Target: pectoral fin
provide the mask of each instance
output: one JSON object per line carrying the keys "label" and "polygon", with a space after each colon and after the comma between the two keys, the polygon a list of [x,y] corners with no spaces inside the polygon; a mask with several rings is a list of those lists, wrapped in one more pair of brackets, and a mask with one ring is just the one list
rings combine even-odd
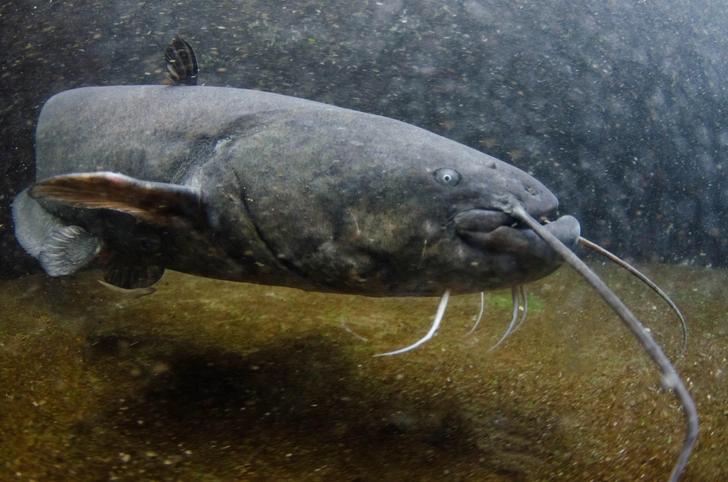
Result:
{"label": "pectoral fin", "polygon": [[37,183],[28,190],[28,196],[34,199],[67,203],[77,208],[94,209],[108,209],[129,213],[143,221],[161,226],[175,224],[175,220],[183,218],[192,223],[201,219],[199,192],[189,187],[165,183],[143,181],[117,173],[107,172],[64,175],[53,177]]}
{"label": "pectoral fin", "polygon": [[[100,172],[56,176],[40,182],[18,196],[13,208],[17,237],[23,247],[38,260],[49,275],[56,276],[71,274],[87,264],[98,254],[107,283],[126,289],[146,288],[158,281],[166,270],[158,257],[160,247],[149,241],[159,242],[160,236],[172,232],[184,236],[205,225],[199,192],[191,188],[172,184],[142,181],[117,173]],[[136,218],[136,224],[118,226],[109,220],[114,218],[102,213],[97,216],[77,215],[59,208],[56,203],[83,210],[127,213]],[[135,246],[139,235],[139,247]]]}
{"label": "pectoral fin", "polygon": [[117,251],[106,251],[100,255],[101,266],[104,274],[104,280],[111,285],[124,289],[134,289],[147,288],[159,281],[163,276],[165,271],[164,267],[160,266],[152,259],[148,258],[131,256]]}
{"label": "pectoral fin", "polygon": [[39,261],[46,272],[51,276],[60,276],[73,273],[90,262],[100,250],[101,246],[100,240],[91,235],[82,227],[71,225],[66,225],[59,219],[43,209],[35,200],[30,198],[26,190],[20,193],[13,202],[13,216],[16,237],[21,245],[28,253]]}

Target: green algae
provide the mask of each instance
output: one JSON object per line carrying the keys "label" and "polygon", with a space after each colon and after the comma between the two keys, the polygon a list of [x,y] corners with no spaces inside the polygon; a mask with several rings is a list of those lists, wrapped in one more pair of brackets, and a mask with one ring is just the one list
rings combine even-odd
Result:
{"label": "green algae", "polygon": [[[494,293],[489,293],[485,295],[485,303],[488,308],[492,310],[505,310],[510,313],[512,309],[512,297],[510,293],[502,292],[498,292]],[[529,294],[528,297],[528,307],[529,313],[539,313],[546,305],[546,301],[533,294]]]}
{"label": "green algae", "polygon": [[[95,271],[64,280],[35,276],[0,285],[3,321],[0,325],[0,461],[0,480],[570,480],[663,480],[672,468],[684,431],[683,417],[672,395],[660,393],[658,374],[613,313],[570,271],[565,269],[529,287],[529,317],[522,328],[491,353],[487,350],[501,337],[510,317],[510,291],[488,294],[484,319],[472,335],[466,336],[481,309],[478,295],[453,297],[437,337],[416,350],[397,357],[371,358],[375,354],[405,346],[425,335],[439,300],[414,298],[374,299],[214,281],[168,272],[153,296],[127,300],[97,284]],[[691,330],[687,356],[678,367],[693,393],[701,418],[700,440],[683,480],[723,480],[728,472],[728,407],[725,271],[683,267],[641,266],[674,298],[684,312]],[[678,321],[652,292],[615,268],[598,266],[598,271],[632,307],[673,360],[679,353],[682,336]]]}

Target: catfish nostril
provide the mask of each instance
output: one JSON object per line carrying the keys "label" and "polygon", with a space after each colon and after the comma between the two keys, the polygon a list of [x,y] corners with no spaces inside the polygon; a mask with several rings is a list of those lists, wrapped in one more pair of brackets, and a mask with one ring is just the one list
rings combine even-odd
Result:
{"label": "catfish nostril", "polygon": [[530,186],[526,188],[526,191],[530,194],[535,196],[536,190],[534,187]]}

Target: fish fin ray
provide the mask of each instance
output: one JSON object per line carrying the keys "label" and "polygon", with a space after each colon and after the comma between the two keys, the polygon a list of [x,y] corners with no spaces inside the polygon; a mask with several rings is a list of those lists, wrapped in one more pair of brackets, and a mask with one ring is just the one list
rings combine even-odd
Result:
{"label": "fish fin ray", "polygon": [[50,233],[64,225],[61,220],[54,216],[43,208],[37,201],[29,197],[26,189],[17,195],[12,204],[12,215],[15,228],[15,234],[16,238],[25,251],[35,258],[38,259],[42,245]]}
{"label": "fish fin ray", "polygon": [[202,221],[201,198],[199,192],[190,187],[173,184],[143,181],[117,173],[106,172],[82,173],[56,176],[37,183],[28,190],[28,196],[34,199],[60,202],[70,204],[77,208],[98,209],[108,209],[128,213],[143,221],[162,226],[174,224],[180,219]]}
{"label": "fish fin ray", "polygon": [[42,245],[39,254],[38,259],[46,272],[53,277],[69,275],[88,264],[99,252],[101,247],[99,240],[81,227],[72,225],[59,227],[51,232]]}
{"label": "fish fin ray", "polygon": [[165,269],[158,265],[143,258],[138,258],[130,257],[116,251],[107,251],[102,256],[101,263],[105,282],[116,287],[127,290],[133,290],[147,288],[159,281],[164,275]]}

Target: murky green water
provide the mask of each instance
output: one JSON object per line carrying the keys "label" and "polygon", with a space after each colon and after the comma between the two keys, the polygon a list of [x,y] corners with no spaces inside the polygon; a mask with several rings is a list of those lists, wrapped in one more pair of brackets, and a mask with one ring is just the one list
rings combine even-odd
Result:
{"label": "murky green water", "polygon": [[[372,358],[373,354],[396,349],[416,341],[428,330],[438,299],[377,299],[309,293],[287,289],[221,282],[168,273],[154,295],[130,300],[99,285],[94,271],[66,281],[40,276],[0,284],[0,441],[0,480],[309,480],[313,481],[492,480],[663,480],[669,475],[684,435],[684,419],[673,396],[659,392],[659,375],[619,320],[572,271],[566,269],[528,288],[531,309],[525,326],[491,353],[487,351],[503,334],[510,318],[510,292],[489,294],[484,321],[473,335],[465,337],[479,311],[478,295],[453,298],[438,336],[417,350],[396,357]],[[728,313],[725,271],[678,267],[642,266],[682,308],[691,329],[687,356],[678,367],[697,403],[702,422],[698,445],[682,480],[728,480]],[[682,335],[678,320],[651,291],[614,268],[599,271],[633,309],[673,360],[679,354]]]}

